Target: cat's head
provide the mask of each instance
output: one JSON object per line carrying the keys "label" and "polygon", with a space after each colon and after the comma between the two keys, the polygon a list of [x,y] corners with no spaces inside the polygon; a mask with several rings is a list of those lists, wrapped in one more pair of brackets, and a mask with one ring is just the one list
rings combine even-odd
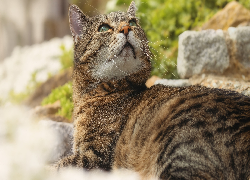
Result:
{"label": "cat's head", "polygon": [[143,30],[140,26],[137,18],[135,17],[136,7],[133,1],[126,12],[112,12],[106,15],[98,15],[93,17],[89,17],[82,12],[76,5],[71,5],[69,11],[70,27],[74,42],[74,56],[75,70],[79,71],[78,74],[85,75],[82,77],[90,81],[107,82],[111,80],[120,80],[125,78],[140,84],[144,83],[148,77],[151,69],[150,58],[150,53],[147,39]]}

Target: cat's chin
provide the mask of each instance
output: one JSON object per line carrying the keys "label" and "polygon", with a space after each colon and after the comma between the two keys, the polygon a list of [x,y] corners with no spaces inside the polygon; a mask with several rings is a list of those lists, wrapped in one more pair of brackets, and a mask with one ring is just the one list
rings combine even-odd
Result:
{"label": "cat's chin", "polygon": [[118,80],[135,73],[139,71],[143,68],[143,66],[142,59],[141,61],[138,57],[136,58],[135,59],[131,48],[127,47],[123,49],[122,53],[118,56],[103,63],[98,64],[92,71],[92,76],[96,79],[103,81],[108,81],[112,79],[116,79]]}
{"label": "cat's chin", "polygon": [[118,55],[119,58],[125,58],[126,61],[126,58],[132,58],[136,59],[136,55],[133,47],[130,43],[127,42],[124,46],[123,48]]}

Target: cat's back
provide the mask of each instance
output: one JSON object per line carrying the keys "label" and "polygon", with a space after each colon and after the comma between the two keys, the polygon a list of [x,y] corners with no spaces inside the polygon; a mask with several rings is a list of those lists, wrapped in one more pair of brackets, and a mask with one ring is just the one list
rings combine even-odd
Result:
{"label": "cat's back", "polygon": [[196,178],[199,179],[245,179],[249,177],[250,165],[250,98],[235,92],[216,89],[211,89],[199,86],[194,86],[177,88],[158,85],[146,90],[143,94],[139,104],[131,113],[127,124],[117,144],[115,163],[115,167],[124,167],[133,169],[139,172],[144,176],[157,176],[163,179],[175,178],[192,179]]}

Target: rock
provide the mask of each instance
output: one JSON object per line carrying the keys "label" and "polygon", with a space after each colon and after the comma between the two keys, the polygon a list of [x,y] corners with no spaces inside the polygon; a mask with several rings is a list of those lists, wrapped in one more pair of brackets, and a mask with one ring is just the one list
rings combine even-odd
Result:
{"label": "rock", "polygon": [[[232,27],[228,29],[228,33],[230,37],[234,43],[235,53],[234,58],[238,61],[246,68],[250,68],[250,28],[248,27],[242,27],[234,28]],[[249,72],[250,74],[250,71]]]}
{"label": "rock", "polygon": [[148,88],[149,88],[155,84],[155,81],[160,79],[160,78],[156,76],[153,76],[147,80],[146,85]]}
{"label": "rock", "polygon": [[46,105],[44,106],[39,106],[35,107],[32,111],[32,113],[36,118],[41,119],[48,118],[53,121],[60,122],[70,122],[72,121],[68,119],[59,115],[57,115],[57,112],[60,110],[61,106],[59,99],[58,101],[54,102],[56,103]]}
{"label": "rock", "polygon": [[56,75],[50,78],[39,86],[35,91],[25,102],[25,104],[31,107],[34,107],[40,105],[43,99],[49,95],[54,88],[64,85],[66,83],[71,80],[72,73],[72,69],[68,69],[63,72]]}
{"label": "rock", "polygon": [[212,88],[226,89],[229,90],[236,91],[243,94],[247,96],[250,96],[250,82],[245,81],[240,79],[234,78],[229,78],[224,76],[206,75],[204,74],[200,76],[195,76],[189,79],[189,82],[193,85],[200,85]]}
{"label": "rock", "polygon": [[235,1],[232,1],[226,5],[224,9],[223,9],[217,13],[206,23],[202,26],[202,30],[211,29],[215,29],[215,30],[219,29],[226,30],[230,27],[236,27],[240,24],[247,21],[250,21],[250,11],[242,6],[242,5]]}
{"label": "rock", "polygon": [[177,61],[177,71],[181,78],[191,78],[194,74],[209,73],[223,73],[229,66],[229,56],[226,41],[222,30],[205,30],[200,32],[190,31],[186,31],[179,36],[179,49]]}
{"label": "rock", "polygon": [[201,74],[206,73],[204,74],[224,75],[229,77],[242,78],[243,75],[245,79],[250,79],[250,27],[242,27],[232,28],[232,27],[227,30],[229,31],[215,30],[204,30],[199,32],[193,31],[187,31],[179,36],[179,49],[177,61],[177,71],[181,78],[189,78],[195,75]]}
{"label": "rock", "polygon": [[60,101],[56,101],[55,103],[46,105],[44,106],[38,106],[34,109],[34,113],[36,116],[45,117],[47,116],[56,114],[61,107]]}
{"label": "rock", "polygon": [[202,27],[203,31],[199,32],[191,32],[189,31],[185,32],[179,36],[179,52],[177,62],[177,70],[181,78],[189,78],[195,75],[206,73],[207,74],[222,75],[242,79],[250,80],[250,28],[248,27],[250,24],[250,11],[237,2],[234,1],[227,4],[224,9],[219,12],[206,23]]}
{"label": "rock", "polygon": [[55,133],[56,137],[57,140],[53,146],[54,147],[51,153],[51,155],[49,159],[49,163],[53,163],[57,162],[60,158],[64,157],[73,153],[72,151],[73,141],[72,143],[73,137],[73,124],[68,123],[56,122],[55,122],[48,119],[44,120],[41,120],[39,123],[40,125],[50,129]]}
{"label": "rock", "polygon": [[61,122],[70,123],[73,121],[71,117],[71,119],[68,119],[62,116],[58,115],[50,115],[46,117],[53,121],[57,122]]}
{"label": "rock", "polygon": [[236,27],[241,27],[250,26],[250,21],[245,21],[241,23]]}
{"label": "rock", "polygon": [[155,81],[155,85],[158,84],[166,85],[167,86],[180,87],[187,86],[191,85],[188,79],[160,79]]}

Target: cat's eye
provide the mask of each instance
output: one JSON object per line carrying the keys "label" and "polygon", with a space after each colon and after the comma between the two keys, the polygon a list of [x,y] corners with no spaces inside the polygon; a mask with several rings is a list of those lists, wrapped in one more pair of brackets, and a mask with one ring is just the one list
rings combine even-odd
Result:
{"label": "cat's eye", "polygon": [[136,22],[134,21],[136,20],[130,20],[129,23],[130,26],[137,26]]}
{"label": "cat's eye", "polygon": [[99,32],[105,32],[109,30],[110,29],[112,28],[108,25],[106,24],[103,25],[102,24],[99,28]]}

